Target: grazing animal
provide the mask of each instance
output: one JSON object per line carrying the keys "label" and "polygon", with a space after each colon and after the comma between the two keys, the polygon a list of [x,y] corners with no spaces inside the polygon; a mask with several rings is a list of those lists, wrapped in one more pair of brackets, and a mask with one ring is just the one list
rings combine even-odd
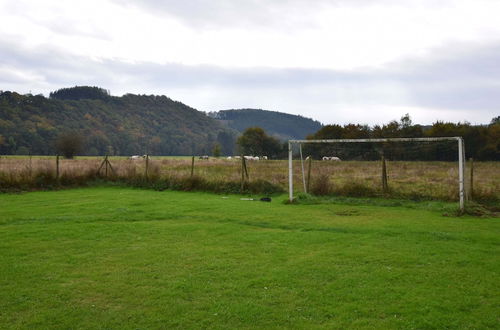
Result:
{"label": "grazing animal", "polygon": [[332,156],[326,156],[322,157],[322,160],[325,161],[325,160],[328,161],[340,161],[342,160],[338,157]]}
{"label": "grazing animal", "polygon": [[142,159],[146,157],[146,155],[141,156],[139,155],[134,155],[128,158],[132,160],[137,160]]}
{"label": "grazing animal", "polygon": [[209,158],[209,156],[207,155],[202,155],[204,156],[199,156],[199,159],[204,160],[208,160]]}
{"label": "grazing animal", "polygon": [[266,160],[268,160],[268,157],[266,156],[262,156],[261,159]]}

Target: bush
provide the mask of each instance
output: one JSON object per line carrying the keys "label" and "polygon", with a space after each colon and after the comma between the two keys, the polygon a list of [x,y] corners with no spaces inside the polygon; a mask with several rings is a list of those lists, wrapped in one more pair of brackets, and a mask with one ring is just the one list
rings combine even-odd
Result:
{"label": "bush", "polygon": [[330,179],[328,175],[322,174],[321,174],[313,181],[311,189],[311,192],[313,195],[322,196],[330,195],[332,192],[332,186],[330,183]]}

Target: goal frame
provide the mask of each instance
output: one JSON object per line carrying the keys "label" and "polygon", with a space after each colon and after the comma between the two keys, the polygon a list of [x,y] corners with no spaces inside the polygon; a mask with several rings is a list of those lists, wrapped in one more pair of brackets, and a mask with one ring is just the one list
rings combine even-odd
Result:
{"label": "goal frame", "polygon": [[458,169],[459,199],[459,207],[462,212],[465,207],[465,197],[466,197],[464,184],[465,172],[465,154],[464,141],[462,137],[430,137],[428,138],[382,138],[360,139],[332,139],[310,140],[289,140],[288,144],[289,190],[289,201],[292,202],[294,198],[293,193],[293,145],[299,144],[300,152],[302,144],[317,143],[373,143],[396,142],[427,142],[450,141],[457,141],[458,145]]}

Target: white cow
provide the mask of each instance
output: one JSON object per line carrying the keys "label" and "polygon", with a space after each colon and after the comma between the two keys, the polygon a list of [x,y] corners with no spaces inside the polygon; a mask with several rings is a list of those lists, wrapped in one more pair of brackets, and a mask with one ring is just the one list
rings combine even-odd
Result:
{"label": "white cow", "polygon": [[340,161],[342,160],[338,157],[332,156],[326,156],[322,157],[322,160],[325,161]]}
{"label": "white cow", "polygon": [[128,158],[132,160],[137,160],[142,159],[146,157],[146,155],[141,156],[139,155],[134,155]]}
{"label": "white cow", "polygon": [[209,156],[207,155],[202,155],[204,156],[199,156],[198,159],[204,160],[208,160],[209,158]]}

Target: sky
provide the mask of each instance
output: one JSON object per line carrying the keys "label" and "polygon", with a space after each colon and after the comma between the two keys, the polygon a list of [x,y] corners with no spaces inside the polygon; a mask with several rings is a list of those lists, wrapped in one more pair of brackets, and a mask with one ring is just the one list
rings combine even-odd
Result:
{"label": "sky", "polygon": [[414,123],[430,124],[438,120],[486,125],[500,112],[500,0],[171,0],[93,0],[79,1],[41,0],[0,0],[0,90],[46,95],[59,88],[86,85],[103,87],[118,96],[126,93],[165,95],[202,111],[247,108],[257,108],[301,115],[328,124],[383,124],[409,113]]}

